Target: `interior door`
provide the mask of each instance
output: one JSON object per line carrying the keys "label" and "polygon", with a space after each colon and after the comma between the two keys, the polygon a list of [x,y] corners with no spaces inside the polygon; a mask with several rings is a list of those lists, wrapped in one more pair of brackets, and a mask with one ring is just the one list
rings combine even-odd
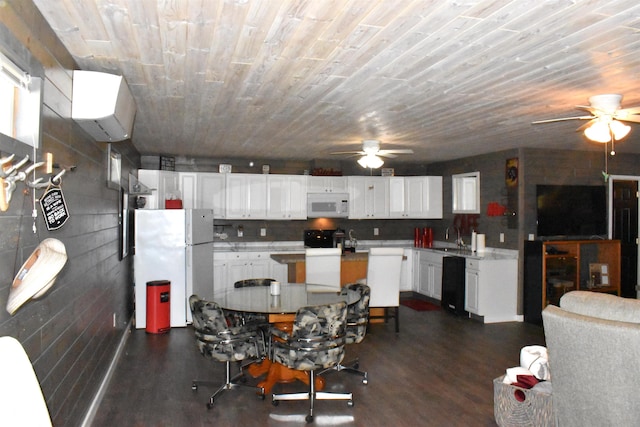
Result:
{"label": "interior door", "polygon": [[637,295],[636,286],[638,282],[638,212],[638,181],[634,180],[613,180],[612,205],[612,238],[617,239],[621,241],[621,293],[622,297],[636,298]]}

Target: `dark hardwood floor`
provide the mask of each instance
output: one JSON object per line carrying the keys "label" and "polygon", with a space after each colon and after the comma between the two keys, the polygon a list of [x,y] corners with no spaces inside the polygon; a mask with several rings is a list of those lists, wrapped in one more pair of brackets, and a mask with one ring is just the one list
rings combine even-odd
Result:
{"label": "dark hardwood floor", "polygon": [[[393,323],[371,325],[362,344],[348,346],[345,361],[360,357],[360,367],[369,371],[369,385],[363,385],[359,377],[342,372],[327,374],[327,390],[349,390],[353,392],[355,405],[351,408],[343,401],[316,401],[315,425],[376,426],[496,426],[493,411],[493,379],[503,374],[506,368],[518,365],[520,349],[526,345],[545,345],[542,327],[524,323],[483,324],[442,311],[416,311],[401,305],[400,333],[395,334]],[[204,387],[192,392],[191,380],[195,378],[224,382],[224,364],[208,361],[200,355],[195,345],[192,328],[175,328],[165,335],[146,334],[144,330],[134,330],[128,339],[125,350],[94,419],[94,426],[275,426],[302,426],[309,402],[282,402],[275,408],[268,396],[264,401],[252,392],[240,389],[225,391],[210,411],[206,406],[211,389]],[[274,391],[305,390],[302,383],[277,385]],[[254,384],[258,381],[249,377],[248,383]]]}

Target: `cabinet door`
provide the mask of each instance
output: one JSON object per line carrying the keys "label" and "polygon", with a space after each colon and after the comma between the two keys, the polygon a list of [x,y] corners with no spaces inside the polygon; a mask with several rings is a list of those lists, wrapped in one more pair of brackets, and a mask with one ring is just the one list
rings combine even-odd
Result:
{"label": "cabinet door", "polygon": [[405,217],[412,218],[418,218],[441,219],[443,215],[442,186],[442,177],[438,176],[425,176],[423,177],[405,177],[405,189],[404,193],[405,201]]}
{"label": "cabinet door", "polygon": [[479,271],[475,270],[469,270],[467,269],[465,273],[465,310],[471,313],[480,314],[478,309],[479,295],[480,290],[479,287]]}
{"label": "cabinet door", "polygon": [[405,193],[406,183],[405,177],[389,177],[389,218],[403,218],[407,217],[406,201],[407,197]]}
{"label": "cabinet door", "polygon": [[347,193],[348,191],[347,178],[342,176],[308,176],[308,192],[313,193],[333,192],[336,193]]}
{"label": "cabinet door", "polygon": [[255,219],[266,219],[267,203],[267,175],[249,174],[247,176],[248,192],[249,190],[247,212],[248,218]]}
{"label": "cabinet door", "polygon": [[432,296],[434,299],[441,300],[442,298],[442,274],[443,270],[442,263],[435,263],[432,265],[433,269],[432,273],[433,287]]}
{"label": "cabinet door", "polygon": [[197,186],[198,174],[194,172],[179,172],[178,175],[179,188],[181,195],[184,209],[191,209],[198,208],[197,191]]}
{"label": "cabinet door", "polygon": [[276,175],[268,175],[267,184],[268,191],[267,200],[268,206],[266,216],[271,219],[306,219],[306,176]]}
{"label": "cabinet door", "polygon": [[288,219],[307,219],[307,176],[301,175],[303,176],[288,176],[289,188],[289,215]]}
{"label": "cabinet door", "polygon": [[349,215],[349,219],[383,219],[389,217],[389,181],[387,177],[348,177],[350,198]]}
{"label": "cabinet door", "polygon": [[401,274],[400,291],[413,291],[413,255],[414,251],[411,249],[404,249],[404,258],[401,265]]}
{"label": "cabinet door", "polygon": [[228,289],[234,285],[229,286],[228,275],[228,265],[226,260],[215,260],[216,255],[214,253],[213,274],[213,289],[215,293]]}
{"label": "cabinet door", "polygon": [[225,182],[226,174],[214,173],[199,173],[197,178],[197,187],[196,206],[199,208],[212,209],[216,218],[226,218],[225,205]]}
{"label": "cabinet door", "polygon": [[250,174],[228,174],[226,178],[226,217],[232,219],[265,219],[267,202],[266,175]]}
{"label": "cabinet door", "polygon": [[432,296],[433,292],[432,288],[433,286],[433,271],[432,266],[430,262],[426,257],[421,254],[419,264],[420,272],[419,279],[418,292],[426,296]]}
{"label": "cabinet door", "polygon": [[452,176],[452,214],[461,213],[465,214],[480,213],[480,172],[471,172],[473,173],[457,174]]}

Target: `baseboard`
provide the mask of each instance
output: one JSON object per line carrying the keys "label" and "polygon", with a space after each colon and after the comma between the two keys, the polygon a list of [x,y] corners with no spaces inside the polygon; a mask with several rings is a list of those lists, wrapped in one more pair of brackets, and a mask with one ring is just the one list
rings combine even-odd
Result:
{"label": "baseboard", "polygon": [[85,427],[89,427],[92,425],[98,408],[104,395],[115,370],[116,365],[124,350],[127,340],[130,335],[133,322],[133,317],[132,317],[123,331],[123,333],[115,353],[104,376],[99,388],[94,397],[88,410],[82,422],[81,426]]}

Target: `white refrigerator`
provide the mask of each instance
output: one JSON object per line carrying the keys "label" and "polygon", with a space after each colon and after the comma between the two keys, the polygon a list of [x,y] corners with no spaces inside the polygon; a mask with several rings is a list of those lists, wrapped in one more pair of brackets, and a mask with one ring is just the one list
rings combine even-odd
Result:
{"label": "white refrigerator", "polygon": [[170,327],[185,327],[192,319],[188,304],[188,297],[194,293],[204,298],[210,297],[213,290],[213,254],[214,222],[213,209],[164,209],[162,210],[136,210],[134,227],[135,245],[134,261],[135,299],[135,320],[136,328],[146,328],[146,282],[158,280],[167,280],[171,282],[170,291]]}

